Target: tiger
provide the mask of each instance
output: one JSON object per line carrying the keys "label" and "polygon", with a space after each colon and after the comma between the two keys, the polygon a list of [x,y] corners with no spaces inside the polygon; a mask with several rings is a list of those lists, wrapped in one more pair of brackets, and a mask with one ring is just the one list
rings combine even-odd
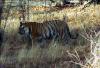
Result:
{"label": "tiger", "polygon": [[30,22],[26,22],[24,23],[20,22],[19,32],[21,35],[25,35],[23,36],[29,39],[29,41],[32,41],[30,42],[28,42],[31,43],[31,45],[33,44],[31,42],[34,42],[35,44],[35,42],[40,43],[40,47],[43,47],[45,45],[43,44],[47,44],[45,43],[54,38],[55,35],[56,37],[56,31],[55,33],[51,27],[46,24],[48,23],[44,23]]}
{"label": "tiger", "polygon": [[63,20],[56,20],[44,21],[43,23],[33,22],[29,22],[25,21],[24,23],[22,22],[20,22],[19,32],[21,35],[25,35],[26,36],[32,40],[32,43],[34,41],[40,43],[40,45],[38,46],[42,47],[47,43],[49,42],[47,41],[50,41],[54,39],[55,41],[62,42],[65,44],[67,44],[70,38],[71,39],[77,39],[78,35],[76,32],[76,36],[73,36],[70,31],[69,28],[68,23],[67,25],[66,21],[64,17]]}

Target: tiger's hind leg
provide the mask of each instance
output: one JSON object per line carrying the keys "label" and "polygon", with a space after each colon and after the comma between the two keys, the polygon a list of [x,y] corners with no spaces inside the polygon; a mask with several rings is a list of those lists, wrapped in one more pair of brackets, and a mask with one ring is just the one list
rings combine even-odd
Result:
{"label": "tiger's hind leg", "polygon": [[62,37],[64,45],[67,45],[70,41],[70,37],[67,30],[65,28],[64,30],[63,37]]}

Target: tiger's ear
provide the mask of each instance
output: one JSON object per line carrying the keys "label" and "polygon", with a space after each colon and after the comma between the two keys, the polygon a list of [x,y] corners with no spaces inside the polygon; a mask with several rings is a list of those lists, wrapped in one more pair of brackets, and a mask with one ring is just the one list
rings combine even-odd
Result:
{"label": "tiger's ear", "polygon": [[22,22],[20,20],[20,25],[22,25]]}
{"label": "tiger's ear", "polygon": [[25,23],[25,20],[22,18],[18,19],[20,20],[20,24]]}

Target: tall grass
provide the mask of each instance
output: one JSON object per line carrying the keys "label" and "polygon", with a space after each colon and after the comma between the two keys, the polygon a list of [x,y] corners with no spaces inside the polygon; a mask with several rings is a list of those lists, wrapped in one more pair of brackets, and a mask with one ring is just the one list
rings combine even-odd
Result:
{"label": "tall grass", "polygon": [[[42,21],[47,20],[58,19],[62,20],[63,16],[64,15],[66,14],[67,18],[68,16],[67,22],[71,30],[76,29],[78,29],[80,35],[79,35],[78,39],[74,40],[71,40],[70,43],[65,46],[61,45],[62,44],[58,44],[55,42],[51,42],[53,43],[49,44],[47,48],[44,48],[42,49],[34,45],[31,49],[28,50],[26,47],[27,46],[27,42],[22,41],[22,39],[20,35],[18,33],[19,22],[18,18],[16,18],[10,19],[10,16],[6,22],[5,34],[3,46],[2,53],[0,57],[0,66],[3,66],[7,68],[7,67],[12,68],[76,68],[80,67],[85,68],[99,68],[100,66],[100,53],[99,49],[100,41],[100,35],[99,31],[100,21],[100,15],[99,11],[100,9],[100,5],[96,5],[95,7],[91,5],[91,6],[86,8],[83,10],[81,10],[81,7],[72,8],[64,9],[60,11],[55,11],[51,13],[45,14],[32,14],[31,13],[30,18],[31,16],[30,21],[36,21],[40,23],[42,23]],[[2,29],[5,24],[5,22],[6,21],[2,20]]]}

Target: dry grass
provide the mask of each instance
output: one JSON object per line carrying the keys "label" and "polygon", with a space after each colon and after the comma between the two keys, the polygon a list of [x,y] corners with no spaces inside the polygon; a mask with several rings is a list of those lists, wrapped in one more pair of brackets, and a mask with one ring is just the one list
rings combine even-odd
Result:
{"label": "dry grass", "polygon": [[[66,45],[68,46],[63,46],[59,44],[55,43],[51,43],[48,48],[41,49],[41,48],[34,46],[29,50],[26,49],[27,43],[23,42],[21,38],[17,32],[19,24],[19,20],[14,18],[14,20],[9,18],[6,25],[5,34],[5,40],[4,40],[2,53],[0,57],[0,66],[7,68],[9,67],[10,68],[77,68],[81,66],[83,68],[99,68],[100,66],[100,50],[96,50],[97,48],[95,47],[100,47],[100,40],[99,33],[97,37],[97,34],[99,30],[97,29],[100,29],[100,15],[99,11],[100,9],[100,5],[96,5],[95,7],[91,5],[91,6],[86,8],[83,10],[81,10],[81,7],[72,8],[64,9],[60,11],[55,11],[51,13],[45,14],[40,14],[30,15],[30,21],[34,21],[41,22],[45,20],[60,19],[62,20],[63,16],[64,15],[66,14],[68,18],[68,22],[70,29],[73,29],[78,28],[79,30],[80,35],[78,39],[76,40],[72,40],[71,44]],[[91,38],[92,34],[88,32],[91,32],[94,30],[95,33],[97,30],[97,33]],[[2,21],[2,26],[5,26],[4,21]],[[97,56],[98,54],[99,56],[99,57]],[[93,48],[95,49],[90,49]],[[99,42],[97,42],[98,40]],[[96,41],[96,45],[95,43]],[[93,30],[92,29],[93,27]],[[91,51],[92,50],[94,51]]]}

